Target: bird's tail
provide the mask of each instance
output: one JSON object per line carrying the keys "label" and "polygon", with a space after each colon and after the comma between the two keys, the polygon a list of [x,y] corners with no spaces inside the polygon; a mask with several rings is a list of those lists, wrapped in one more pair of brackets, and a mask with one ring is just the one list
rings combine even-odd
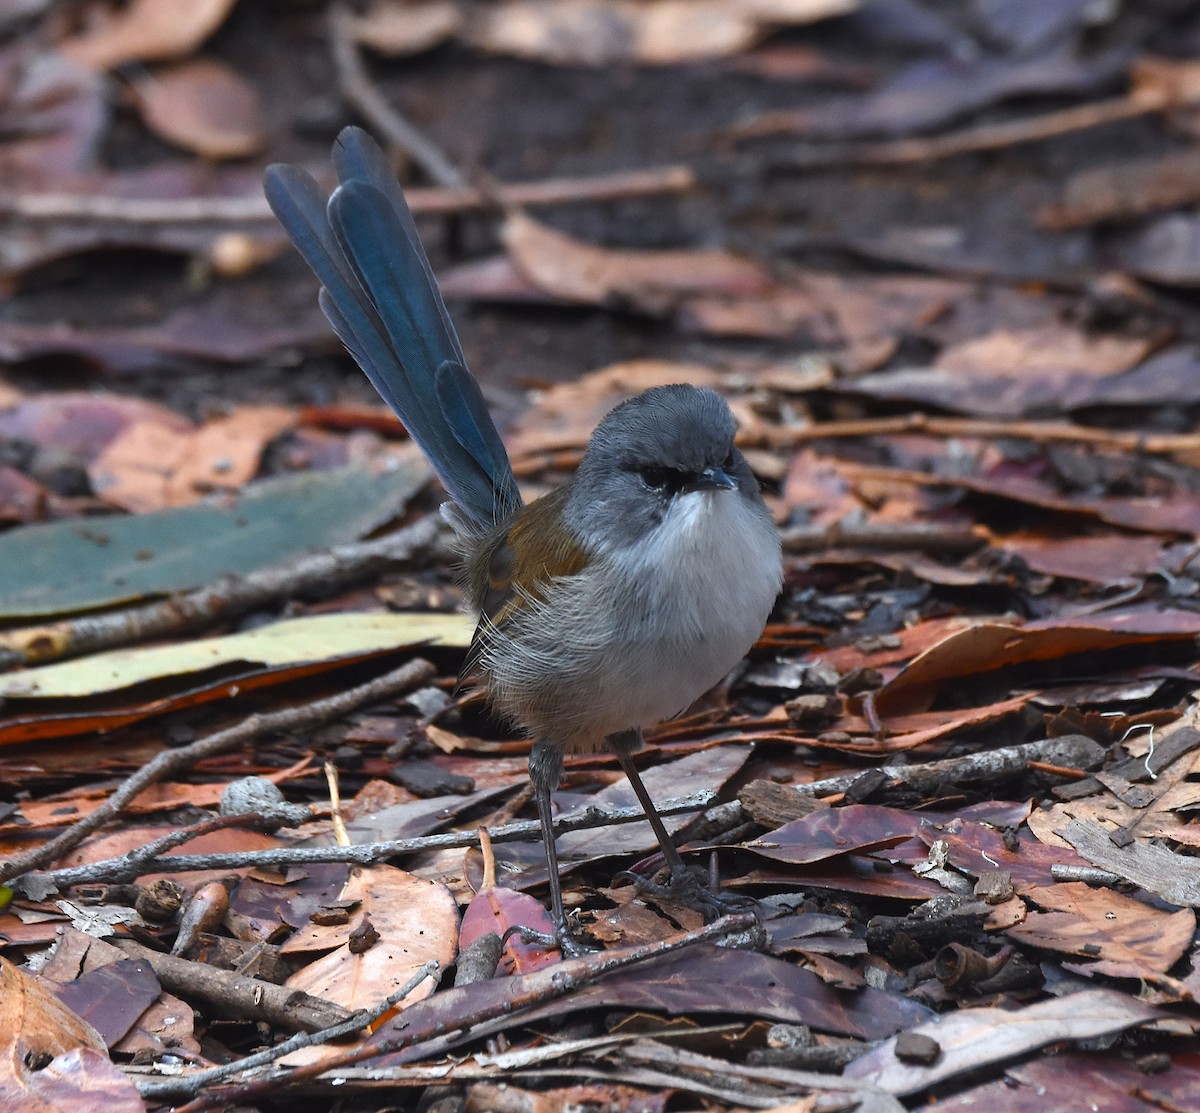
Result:
{"label": "bird's tail", "polygon": [[312,177],[295,166],[276,164],[267,169],[263,186],[269,204],[293,242],[322,283],[318,302],[342,342],[427,456],[452,499],[472,526],[484,529],[507,517],[521,505],[507,453],[487,410],[479,385],[467,369],[457,334],[439,292],[404,196],[377,144],[362,129],[346,127],[332,149],[339,185],[327,200]]}

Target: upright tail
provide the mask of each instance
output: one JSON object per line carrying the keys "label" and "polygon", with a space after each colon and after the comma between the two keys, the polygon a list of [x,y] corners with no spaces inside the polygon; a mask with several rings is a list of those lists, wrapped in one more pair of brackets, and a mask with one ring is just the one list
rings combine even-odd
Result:
{"label": "upright tail", "polygon": [[487,410],[479,385],[469,372],[456,332],[439,292],[410,211],[380,148],[362,129],[347,126],[333,147],[333,160],[340,184],[327,201],[313,178],[295,166],[276,164],[265,170],[264,189],[269,204],[292,241],[322,283],[318,302],[341,340],[429,460],[453,500],[472,526],[485,529],[509,516],[522,505],[507,453]]}

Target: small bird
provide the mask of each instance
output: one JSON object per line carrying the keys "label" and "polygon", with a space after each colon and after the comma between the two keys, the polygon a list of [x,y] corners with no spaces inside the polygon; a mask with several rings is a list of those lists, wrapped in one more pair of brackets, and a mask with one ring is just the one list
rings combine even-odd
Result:
{"label": "small bird", "polygon": [[265,195],[286,232],[321,282],[319,304],[343,343],[428,458],[452,502],[442,506],[463,551],[462,572],[470,605],[479,617],[462,675],[481,689],[496,712],[533,738],[529,767],[546,851],[553,924],[563,952],[579,953],[564,911],[552,823],[551,794],[561,781],[564,754],[608,750],[615,756],[647,813],[674,883],[686,888],[689,875],[633,763],[645,727],[678,714],[732,670],[759,637],[782,584],[781,543],[750,467],[734,443],[735,421],[726,403],[712,390],[682,384],[652,388],[618,405],[597,425],[572,481],[525,506],[505,448],[466,360],[401,191],[380,148],[363,130],[349,126],[340,133],[331,156],[340,184],[328,199],[311,176],[294,166],[275,164],[265,172]]}

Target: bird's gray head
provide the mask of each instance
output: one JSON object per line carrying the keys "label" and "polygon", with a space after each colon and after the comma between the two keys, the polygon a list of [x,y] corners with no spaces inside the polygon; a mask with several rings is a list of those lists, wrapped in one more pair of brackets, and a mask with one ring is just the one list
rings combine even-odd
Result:
{"label": "bird's gray head", "polygon": [[663,522],[679,501],[699,491],[761,503],[756,480],[740,451],[734,445],[736,423],[725,401],[711,389],[679,384],[652,388],[614,408],[596,428],[582,460],[565,511],[566,522],[580,535],[617,547],[635,542]]}

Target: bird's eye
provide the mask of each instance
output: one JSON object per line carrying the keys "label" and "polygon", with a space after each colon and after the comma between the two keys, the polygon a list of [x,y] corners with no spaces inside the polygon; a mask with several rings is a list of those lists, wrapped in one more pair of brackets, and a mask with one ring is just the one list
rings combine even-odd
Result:
{"label": "bird's eye", "polygon": [[680,470],[668,467],[658,466],[647,466],[639,469],[638,473],[644,484],[653,490],[674,494],[683,489],[687,484],[690,477]]}
{"label": "bird's eye", "polygon": [[735,465],[735,459],[733,446],[732,445],[722,465],[723,470],[727,472],[731,471]]}

